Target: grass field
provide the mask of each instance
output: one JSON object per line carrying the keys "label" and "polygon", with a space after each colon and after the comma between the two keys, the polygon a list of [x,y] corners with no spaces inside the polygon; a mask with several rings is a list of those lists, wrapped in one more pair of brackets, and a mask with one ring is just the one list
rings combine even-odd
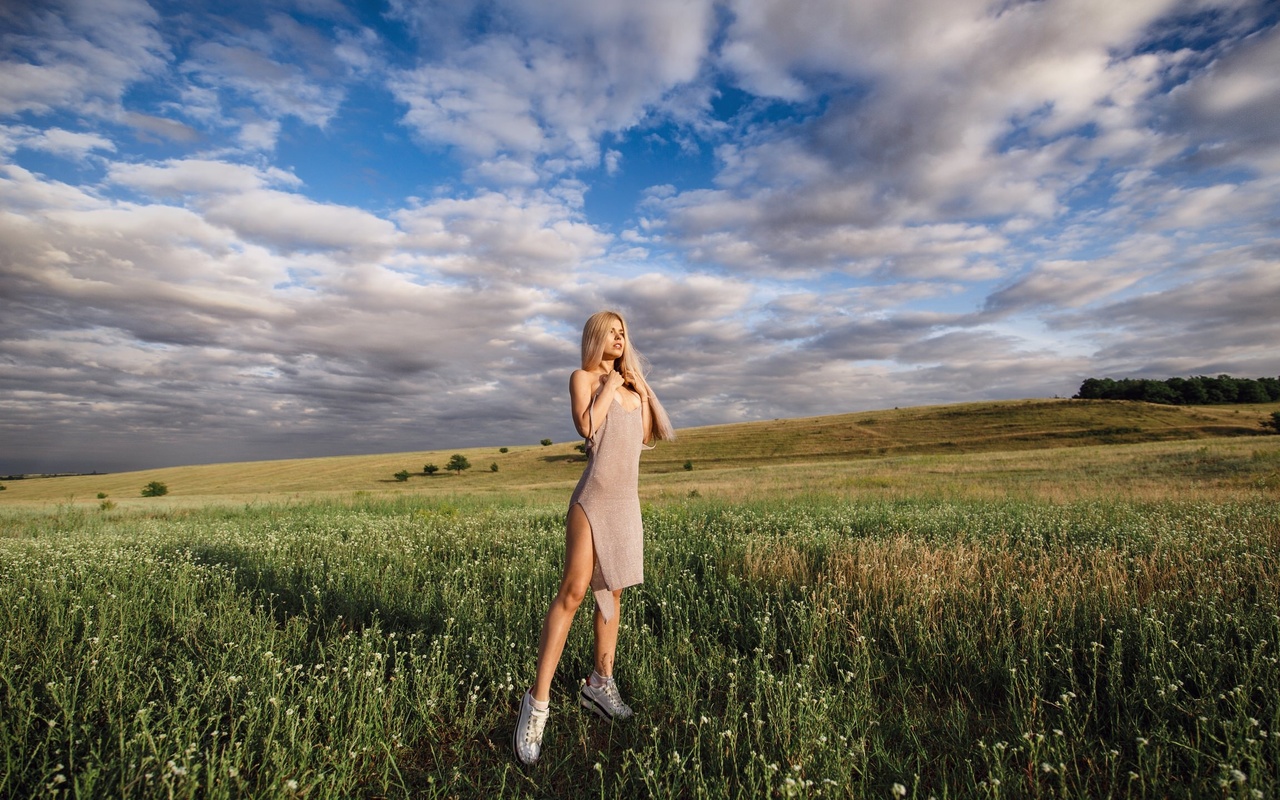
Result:
{"label": "grass field", "polygon": [[[11,482],[0,503],[0,797],[292,797],[1275,797],[1280,788],[1280,437],[1207,437],[1217,418],[1182,427],[1185,441],[1105,415],[1090,436],[1045,435],[1039,450],[990,420],[990,405],[895,412],[931,418],[968,452],[897,430],[885,453],[833,455],[839,447],[785,433],[787,422],[689,432],[645,471],[646,583],[625,594],[617,676],[638,717],[611,727],[573,707],[575,684],[590,668],[589,615],[580,614],[561,665],[542,764],[524,770],[510,758],[509,737],[520,692],[530,682],[538,625],[559,576],[565,499],[581,465],[568,445],[510,450],[528,467],[341,489],[297,464],[259,465],[285,477],[310,472],[314,482],[278,490],[259,472],[249,493],[232,490],[255,465],[232,466],[220,484],[214,466],[116,477],[124,483],[44,499],[26,486],[87,478]],[[793,423],[798,429],[891,428],[887,413]],[[167,480],[175,492],[164,499],[135,497],[149,479]],[[1006,410],[1015,418],[1066,413],[1030,403]],[[378,463],[376,475],[414,466],[399,455]],[[105,509],[93,493],[106,490],[119,504]]]}

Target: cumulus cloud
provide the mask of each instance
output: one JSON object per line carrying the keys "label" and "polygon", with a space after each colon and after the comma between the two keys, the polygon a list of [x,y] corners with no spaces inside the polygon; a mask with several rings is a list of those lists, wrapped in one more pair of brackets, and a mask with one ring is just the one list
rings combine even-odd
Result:
{"label": "cumulus cloud", "polygon": [[29,111],[45,114],[71,106],[94,116],[114,116],[129,85],[144,76],[164,69],[172,54],[157,30],[159,16],[145,0],[52,0],[48,3],[8,5],[3,12],[9,30],[0,36],[0,115]]}
{"label": "cumulus cloud", "polygon": [[[10,169],[0,188],[6,213],[0,216],[0,273],[6,308],[0,332],[13,345],[0,375],[13,413],[2,426],[18,440],[28,436],[37,406],[77,420],[65,436],[41,432],[49,457],[92,453],[71,431],[98,425],[117,432],[155,429],[184,442],[204,425],[241,431],[243,453],[269,458],[273,447],[319,453],[495,441],[532,441],[548,434],[548,422],[535,403],[562,394],[562,381],[545,380],[571,363],[572,342],[536,319],[560,317],[554,289],[572,279],[564,272],[600,253],[608,240],[547,194],[515,199],[493,193],[428,203],[383,219],[359,209],[318,203],[292,191],[299,183],[286,172],[206,160],[114,165],[107,171],[114,181],[155,199],[147,202],[113,202]],[[478,414],[494,420],[452,435],[452,420]],[[120,446],[114,434],[100,439],[104,446]]]}
{"label": "cumulus cloud", "polygon": [[1280,250],[1274,231],[1280,164],[1276,118],[1280,27],[1260,0],[1049,0],[1033,3],[945,0],[748,0],[389,2],[384,11],[326,0],[239,5],[193,4],[164,15],[143,0],[55,0],[0,9],[0,337],[0,436],[19,467],[94,467],[518,442],[573,436],[563,397],[582,319],[603,306],[622,309],[679,426],[958,400],[1070,393],[1087,374],[1274,373]]}
{"label": "cumulus cloud", "polygon": [[[623,131],[639,123],[665,96],[697,78],[706,55],[713,17],[711,2],[657,2],[634,5],[563,0],[544,2],[504,1],[491,19],[508,20],[505,26],[464,47],[444,47],[445,55],[394,75],[389,87],[408,108],[404,120],[425,142],[445,144],[480,160],[511,159],[553,172],[601,162],[600,136],[608,132]],[[400,14],[422,28],[449,26],[450,18],[434,5],[414,6],[395,4]],[[465,27],[466,19],[454,19],[454,26]]]}
{"label": "cumulus cloud", "polygon": [[112,151],[116,149],[112,141],[98,134],[68,131],[58,128],[54,128],[40,132],[26,141],[26,146],[76,160],[81,160],[95,151]]}

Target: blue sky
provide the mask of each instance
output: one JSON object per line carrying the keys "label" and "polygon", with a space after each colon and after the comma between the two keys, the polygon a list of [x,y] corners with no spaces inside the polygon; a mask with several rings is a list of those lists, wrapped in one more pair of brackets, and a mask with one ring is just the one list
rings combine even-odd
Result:
{"label": "blue sky", "polygon": [[573,438],[566,396],[582,320],[601,307],[622,309],[677,427],[911,405],[1072,394],[1086,376],[1280,375],[1280,11],[1261,0],[866,0],[659,0],[635,4],[607,0],[146,2],[142,0],[45,0],[0,7],[0,473],[126,469],[189,463],[530,443]]}

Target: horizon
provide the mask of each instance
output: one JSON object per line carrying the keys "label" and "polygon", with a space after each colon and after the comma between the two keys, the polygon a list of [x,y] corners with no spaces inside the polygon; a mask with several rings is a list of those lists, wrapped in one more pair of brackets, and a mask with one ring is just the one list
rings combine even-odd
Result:
{"label": "horizon", "polygon": [[1280,376],[1280,6],[1263,0],[1092,2],[746,0],[434,3],[271,0],[261,3],[55,0],[0,7],[0,475],[84,472],[524,444],[573,438],[566,391],[583,320],[601,307],[621,310],[677,428],[909,407],[1073,395],[1085,377]]}

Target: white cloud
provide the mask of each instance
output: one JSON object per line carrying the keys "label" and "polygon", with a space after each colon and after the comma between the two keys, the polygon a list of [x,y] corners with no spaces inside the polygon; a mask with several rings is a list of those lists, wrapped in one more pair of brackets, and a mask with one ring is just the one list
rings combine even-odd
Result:
{"label": "white cloud", "polygon": [[310,124],[323,127],[334,115],[344,96],[344,90],[339,86],[326,85],[316,81],[298,65],[279,61],[250,47],[207,41],[197,46],[185,66],[207,84],[233,90],[253,99],[256,109],[272,112],[280,116],[292,115]]}
{"label": "white cloud", "polygon": [[76,160],[82,160],[95,150],[111,152],[117,148],[111,140],[97,134],[69,131],[58,128],[52,128],[40,132],[26,141],[26,146]]}
{"label": "white cloud", "polygon": [[[0,441],[63,459],[96,441],[151,462],[193,452],[199,431],[215,431],[235,458],[526,441],[571,435],[563,397],[582,319],[602,306],[624,309],[668,407],[682,425],[982,398],[1070,392],[1092,370],[1276,371],[1277,258],[1274,223],[1280,161],[1275,115],[1280,34],[1260,2],[1051,0],[992,5],[984,0],[726,0],[502,0],[478,4],[389,2],[386,18],[331,0],[189,8],[162,17],[142,3],[58,1],[14,10],[0,39],[0,280],[6,360],[0,363]],[[409,160],[382,90],[390,91],[422,157]],[[363,196],[352,186],[367,181],[391,188]],[[632,202],[635,214],[596,215]],[[142,454],[139,430],[157,445]]]}
{"label": "white cloud", "polygon": [[[707,51],[712,19],[711,3],[668,0],[636,5],[560,0],[556,2],[503,2],[512,31],[496,31],[464,47],[445,48],[445,56],[394,76],[389,87],[409,109],[404,119],[425,141],[446,144],[478,159],[513,158],[554,172],[600,163],[600,135],[628,129],[663,104],[665,96],[697,78]],[[440,24],[434,13],[423,9],[422,26]],[[405,6],[400,13],[416,18],[417,12]]]}
{"label": "white cloud", "polygon": [[1000,312],[1043,306],[1072,308],[1086,305],[1126,289],[1145,276],[1143,272],[1131,269],[1113,270],[1114,264],[1107,261],[1077,262],[1054,261],[1039,265],[1019,278],[1015,283],[990,295],[987,301],[988,310]]}
{"label": "white cloud", "polygon": [[0,35],[0,51],[10,56],[0,63],[0,115],[29,111],[43,114],[69,107],[86,116],[111,117],[117,113],[122,95],[133,81],[164,68],[171,53],[155,28],[160,18],[144,0],[52,0],[44,4],[14,7],[6,11],[13,28]]}
{"label": "white cloud", "polygon": [[159,164],[143,164],[117,163],[110,166],[109,175],[110,181],[160,196],[203,195],[230,192],[246,192],[273,185],[299,186],[300,182],[295,176],[277,168],[260,168],[208,159],[182,159]]}

